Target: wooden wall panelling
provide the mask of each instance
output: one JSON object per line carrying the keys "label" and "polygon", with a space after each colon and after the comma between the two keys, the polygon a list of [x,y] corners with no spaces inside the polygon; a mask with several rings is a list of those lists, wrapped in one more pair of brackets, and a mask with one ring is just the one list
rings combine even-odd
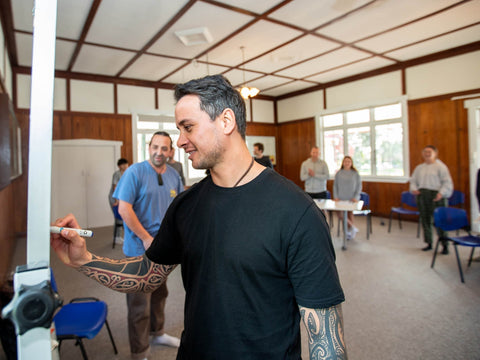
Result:
{"label": "wooden wall panelling", "polygon": [[15,244],[15,233],[12,225],[14,222],[14,186],[11,184],[0,190],[0,248],[2,249],[0,252],[0,286],[1,288],[7,279]]}

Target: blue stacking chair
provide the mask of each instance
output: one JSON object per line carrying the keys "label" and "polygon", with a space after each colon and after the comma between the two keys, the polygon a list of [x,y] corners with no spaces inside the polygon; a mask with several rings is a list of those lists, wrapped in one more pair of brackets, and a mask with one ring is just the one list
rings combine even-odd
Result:
{"label": "blue stacking chair", "polygon": [[[106,303],[96,298],[90,297],[85,298],[74,298],[69,303],[62,306],[54,317],[54,321],[57,338],[60,344],[64,340],[71,339],[76,341],[76,345],[80,347],[83,359],[88,360],[88,358],[82,339],[91,339],[96,336],[105,323],[115,354],[118,354],[117,348],[110,329],[107,319],[108,307]],[[57,286],[52,271],[51,278],[52,289],[57,292]]]}
{"label": "blue stacking chair", "polygon": [[435,208],[434,215],[434,223],[436,227],[445,231],[450,231],[463,229],[467,232],[467,236],[454,236],[456,237],[447,236],[443,238],[438,237],[435,247],[431,267],[432,269],[435,263],[438,247],[441,240],[445,239],[453,243],[460,275],[461,281],[464,284],[464,277],[458,252],[457,245],[470,247],[472,248],[468,262],[468,267],[470,267],[474,253],[475,248],[480,246],[480,237],[472,235],[470,232],[470,225],[468,220],[466,211],[464,209],[443,207]]}
{"label": "blue stacking chair", "polygon": [[456,190],[454,190],[451,196],[448,200],[448,203],[449,207],[458,207],[463,208],[465,203],[465,195],[463,192]]}
{"label": "blue stacking chair", "polygon": [[[417,208],[417,204],[416,201],[415,196],[408,191],[404,191],[401,195],[401,203],[400,207],[392,207],[389,220],[388,232],[390,233],[393,214],[396,213],[398,216],[399,228],[402,229],[401,219],[401,215],[411,215],[418,216],[420,215],[419,211],[407,208],[404,206],[406,205],[412,208]],[[417,230],[417,238],[421,237],[420,236],[420,222],[419,220]]]}

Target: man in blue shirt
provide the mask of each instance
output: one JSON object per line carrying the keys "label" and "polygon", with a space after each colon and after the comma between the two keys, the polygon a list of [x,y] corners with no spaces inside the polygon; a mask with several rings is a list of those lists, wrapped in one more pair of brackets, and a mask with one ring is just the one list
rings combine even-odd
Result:
{"label": "man in blue shirt", "polygon": [[[125,237],[123,247],[124,254],[128,257],[141,256],[150,245],[158,230],[168,207],[173,200],[184,189],[177,171],[167,165],[167,160],[171,149],[172,141],[168,133],[164,132],[156,132],[152,137],[149,147],[149,159],[140,163],[130,166],[121,178],[113,196],[119,200],[119,212],[124,221]],[[157,344],[178,347],[181,340],[164,333],[164,309],[168,290],[165,281],[158,289],[151,293],[127,293],[129,341],[133,360],[145,359],[150,351],[149,333],[153,335],[153,344]]]}

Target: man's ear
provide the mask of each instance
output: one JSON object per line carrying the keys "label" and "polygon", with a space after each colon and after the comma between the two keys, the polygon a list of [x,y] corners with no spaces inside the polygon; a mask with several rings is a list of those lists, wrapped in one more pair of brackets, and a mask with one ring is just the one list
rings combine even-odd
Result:
{"label": "man's ear", "polygon": [[236,122],[235,115],[232,109],[228,108],[225,108],[221,115],[221,124],[223,128],[224,134],[229,135],[236,129]]}

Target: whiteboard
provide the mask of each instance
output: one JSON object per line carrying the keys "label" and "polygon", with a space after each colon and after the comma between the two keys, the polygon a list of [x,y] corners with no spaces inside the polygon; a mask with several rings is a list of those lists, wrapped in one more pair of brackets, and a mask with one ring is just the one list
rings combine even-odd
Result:
{"label": "whiteboard", "polygon": [[269,156],[271,161],[273,165],[276,165],[276,153],[275,140],[275,136],[246,136],[246,140],[247,146],[253,157],[253,148],[255,143],[262,143],[264,146],[264,155]]}

